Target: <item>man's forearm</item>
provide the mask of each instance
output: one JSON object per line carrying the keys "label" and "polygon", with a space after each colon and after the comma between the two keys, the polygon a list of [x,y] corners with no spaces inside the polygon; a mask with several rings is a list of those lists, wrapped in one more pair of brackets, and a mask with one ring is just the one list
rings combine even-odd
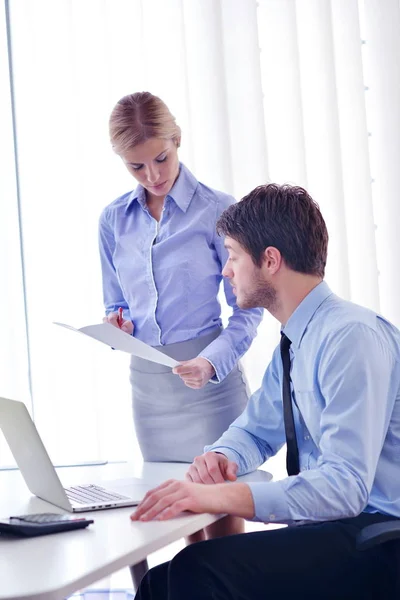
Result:
{"label": "man's forearm", "polygon": [[253,519],[255,512],[253,497],[248,485],[244,483],[223,483],[210,486],[210,492],[212,489],[213,495],[213,500],[212,513],[224,513],[242,517],[246,519]]}

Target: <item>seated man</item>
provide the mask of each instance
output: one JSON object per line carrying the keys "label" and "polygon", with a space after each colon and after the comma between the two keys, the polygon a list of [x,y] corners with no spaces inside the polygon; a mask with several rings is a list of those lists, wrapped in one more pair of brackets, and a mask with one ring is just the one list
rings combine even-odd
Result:
{"label": "seated man", "polygon": [[[223,273],[232,283],[240,308],[264,307],[282,323],[282,338],[266,371],[261,389],[252,396],[246,409],[230,428],[189,467],[187,481],[168,481],[147,494],[131,518],[135,520],[170,519],[185,510],[196,512],[225,513],[264,522],[287,523],[289,527],[219,538],[197,543],[180,551],[173,560],[150,570],[141,583],[136,599],[157,600],[265,600],[269,599],[346,600],[386,599],[392,598],[396,568],[393,550],[383,545],[359,553],[354,542],[361,527],[400,516],[400,332],[381,315],[336,297],[323,280],[326,261],[328,237],[325,223],[316,203],[303,188],[270,184],[258,187],[238,203],[225,210],[216,226],[223,236],[230,255]],[[256,469],[280,449],[287,440],[288,477],[280,481],[264,483],[228,483],[240,475]]]}

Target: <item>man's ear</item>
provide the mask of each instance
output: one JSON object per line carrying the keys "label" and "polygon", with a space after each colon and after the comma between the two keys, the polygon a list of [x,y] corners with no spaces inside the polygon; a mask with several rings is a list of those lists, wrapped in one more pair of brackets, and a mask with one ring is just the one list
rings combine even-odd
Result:
{"label": "man's ear", "polygon": [[263,268],[267,270],[270,275],[275,274],[279,269],[282,263],[282,257],[280,252],[276,247],[270,246],[265,249],[263,259],[264,257],[263,264]]}

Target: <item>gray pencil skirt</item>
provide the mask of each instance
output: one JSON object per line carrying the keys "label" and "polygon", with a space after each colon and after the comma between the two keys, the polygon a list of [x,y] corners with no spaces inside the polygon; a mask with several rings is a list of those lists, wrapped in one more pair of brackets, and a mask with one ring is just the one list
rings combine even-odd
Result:
{"label": "gray pencil skirt", "polygon": [[[130,377],[132,391],[133,417],[138,441],[144,461],[158,461],[191,462],[195,456],[201,454],[205,445],[213,443],[241,413],[247,403],[249,395],[247,382],[239,363],[220,384],[207,383],[201,390],[191,389],[184,384],[179,376],[173,374],[171,368],[133,356],[131,356]],[[195,357],[220,334],[220,330],[205,336],[184,342],[157,347],[161,351],[178,361],[189,360]]]}

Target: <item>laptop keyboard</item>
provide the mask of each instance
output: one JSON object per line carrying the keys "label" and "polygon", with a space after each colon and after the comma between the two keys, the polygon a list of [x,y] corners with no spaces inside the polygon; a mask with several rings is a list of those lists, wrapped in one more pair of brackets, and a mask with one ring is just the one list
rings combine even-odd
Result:
{"label": "laptop keyboard", "polygon": [[99,486],[92,484],[86,484],[88,485],[74,486],[64,489],[69,500],[79,504],[87,504],[123,500],[130,500],[130,498],[107,490]]}

